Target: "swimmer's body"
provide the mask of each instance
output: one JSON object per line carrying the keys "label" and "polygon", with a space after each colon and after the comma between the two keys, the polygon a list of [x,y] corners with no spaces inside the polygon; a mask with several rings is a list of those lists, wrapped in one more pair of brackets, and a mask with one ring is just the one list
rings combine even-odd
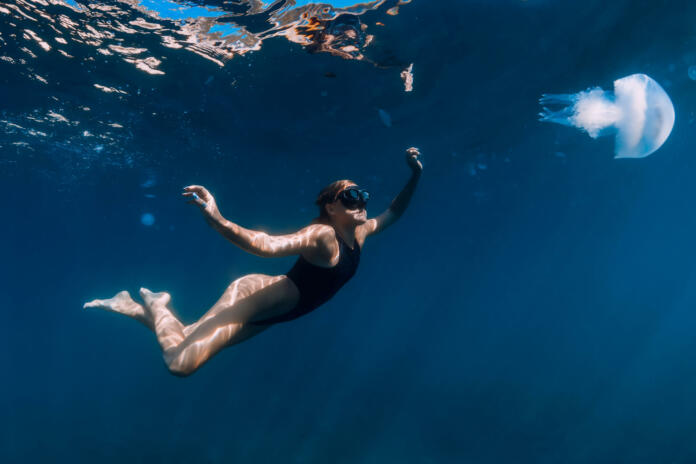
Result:
{"label": "swimmer's body", "polygon": [[418,148],[409,148],[406,152],[407,163],[412,171],[411,178],[387,210],[375,218],[367,219],[365,206],[370,195],[350,180],[336,181],[322,190],[317,201],[321,214],[313,223],[293,234],[275,236],[257,231],[249,230],[227,220],[220,214],[214,197],[202,186],[186,186],[183,195],[200,209],[210,225],[230,241],[244,250],[263,257],[301,256],[287,275],[272,276],[260,274],[250,274],[235,280],[207,313],[196,322],[187,326],[181,323],[168,307],[171,297],[167,292],[155,293],[143,288],[139,291],[144,304],[136,303],[126,290],[107,300],[95,300],[85,304],[84,308],[100,308],[130,316],[154,331],[162,349],[165,362],[171,373],[178,376],[189,376],[223,348],[242,342],[262,332],[275,323],[291,320],[310,312],[333,296],[354,274],[365,239],[393,224],[405,211],[415,190],[422,171]]}

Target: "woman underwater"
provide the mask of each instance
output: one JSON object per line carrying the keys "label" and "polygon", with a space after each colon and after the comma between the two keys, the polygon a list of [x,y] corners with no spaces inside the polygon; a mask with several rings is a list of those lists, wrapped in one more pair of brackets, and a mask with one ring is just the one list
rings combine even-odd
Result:
{"label": "woman underwater", "polygon": [[155,293],[143,288],[139,291],[144,304],[136,303],[126,290],[109,299],[85,303],[84,308],[100,308],[132,317],[153,330],[162,349],[165,362],[171,373],[178,376],[189,376],[223,348],[242,342],[262,332],[274,324],[295,319],[312,311],[330,299],[355,274],[365,239],[370,235],[380,232],[395,222],[407,208],[422,171],[418,148],[409,148],[406,152],[406,160],[412,171],[411,178],[386,211],[375,218],[367,219],[365,207],[370,195],[350,180],[339,180],[325,187],[318,196],[319,217],[309,225],[293,234],[275,235],[246,229],[224,218],[219,211],[214,196],[202,186],[189,186],[184,188],[183,196],[199,207],[209,224],[231,242],[249,253],[264,257],[300,256],[287,275],[272,276],[257,274],[246,275],[232,282],[212,308],[196,322],[187,326],[183,325],[168,307],[171,297],[167,292]]}

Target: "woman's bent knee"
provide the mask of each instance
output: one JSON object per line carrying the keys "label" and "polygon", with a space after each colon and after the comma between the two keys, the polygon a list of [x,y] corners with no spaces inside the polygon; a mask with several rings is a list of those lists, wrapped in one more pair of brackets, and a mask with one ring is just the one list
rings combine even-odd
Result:
{"label": "woman's bent knee", "polygon": [[189,376],[198,370],[198,366],[191,365],[191,363],[186,363],[175,362],[171,363],[166,363],[167,368],[172,375],[179,377],[185,377]]}
{"label": "woman's bent knee", "polygon": [[164,351],[163,356],[165,364],[172,375],[179,377],[186,377],[194,373],[200,366],[196,363],[186,357],[181,355],[181,353],[177,353],[175,349]]}
{"label": "woman's bent knee", "polygon": [[171,366],[167,366],[170,373],[175,376],[178,377],[187,377],[194,373],[195,371],[196,370],[181,368],[182,367]]}

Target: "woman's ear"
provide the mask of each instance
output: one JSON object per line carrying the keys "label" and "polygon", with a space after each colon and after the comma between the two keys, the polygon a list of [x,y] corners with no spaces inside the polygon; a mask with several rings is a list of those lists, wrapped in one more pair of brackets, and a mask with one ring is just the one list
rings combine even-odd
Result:
{"label": "woman's ear", "polygon": [[324,206],[329,216],[332,216],[336,214],[336,207],[335,203],[328,203]]}

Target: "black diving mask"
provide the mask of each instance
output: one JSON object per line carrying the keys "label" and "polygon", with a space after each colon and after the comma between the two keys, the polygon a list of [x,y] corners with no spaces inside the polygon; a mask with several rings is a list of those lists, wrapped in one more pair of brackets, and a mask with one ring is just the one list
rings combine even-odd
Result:
{"label": "black diving mask", "polygon": [[354,187],[350,187],[341,191],[337,196],[337,200],[340,200],[343,205],[348,209],[357,209],[365,207],[371,195],[365,190]]}

